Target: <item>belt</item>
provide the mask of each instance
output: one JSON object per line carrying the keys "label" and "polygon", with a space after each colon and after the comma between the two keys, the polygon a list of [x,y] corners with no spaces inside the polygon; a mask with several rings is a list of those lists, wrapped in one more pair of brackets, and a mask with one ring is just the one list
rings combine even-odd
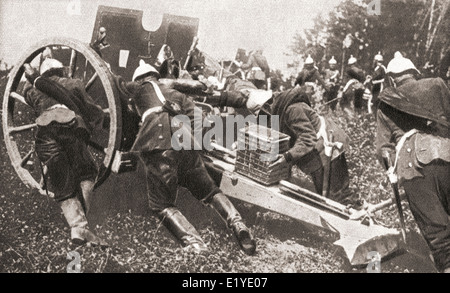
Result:
{"label": "belt", "polygon": [[162,106],[156,106],[158,107],[154,107],[147,110],[143,113],[141,120],[141,122],[144,122],[147,117],[151,114],[154,113],[158,113],[162,112],[163,108]]}
{"label": "belt", "polygon": [[355,79],[352,79],[348,81],[343,90],[344,94],[348,89],[353,83],[358,82],[359,81]]}

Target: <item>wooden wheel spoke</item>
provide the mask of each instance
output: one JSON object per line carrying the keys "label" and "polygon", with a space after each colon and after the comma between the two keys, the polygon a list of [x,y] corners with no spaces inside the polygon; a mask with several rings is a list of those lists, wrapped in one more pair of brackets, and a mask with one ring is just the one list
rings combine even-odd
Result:
{"label": "wooden wheel spoke", "polygon": [[70,62],[69,67],[69,71],[68,75],[70,79],[71,78],[75,75],[76,70],[77,56],[77,51],[72,49],[71,52]]}
{"label": "wooden wheel spoke", "polygon": [[43,175],[41,172],[41,175],[39,185],[41,189],[43,189],[47,187],[46,185],[46,181],[45,176],[47,176],[48,172],[48,167],[45,165],[43,165],[42,168]]}
{"label": "wooden wheel spoke", "polygon": [[98,73],[96,72],[91,78],[88,82],[85,87],[85,90],[88,91],[89,89],[98,77]]}
{"label": "wooden wheel spoke", "polygon": [[21,167],[23,168],[28,162],[32,156],[32,155],[34,151],[34,149],[31,149],[23,158],[20,164]]}
{"label": "wooden wheel spoke", "polygon": [[28,105],[24,97],[21,95],[15,92],[11,92],[10,94],[10,98],[11,97],[20,102],[24,104]]}
{"label": "wooden wheel spoke", "polygon": [[15,133],[25,131],[33,128],[37,126],[36,123],[32,123],[34,124],[29,124],[16,127],[13,127],[8,130],[10,135]]}

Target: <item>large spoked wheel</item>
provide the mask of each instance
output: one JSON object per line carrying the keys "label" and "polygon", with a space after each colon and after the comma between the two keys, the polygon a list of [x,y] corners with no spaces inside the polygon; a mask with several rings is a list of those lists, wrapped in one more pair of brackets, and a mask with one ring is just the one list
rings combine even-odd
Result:
{"label": "large spoked wheel", "polygon": [[66,38],[52,38],[41,41],[29,48],[11,71],[4,95],[2,125],[6,147],[13,166],[20,178],[28,187],[37,189],[40,193],[44,194],[43,184],[42,167],[34,151],[34,143],[36,128],[35,119],[37,118],[33,110],[25,101],[24,95],[27,88],[31,86],[24,77],[23,64],[30,63],[37,68],[43,51],[49,48],[53,57],[64,63],[66,76],[83,80],[87,91],[97,104],[101,106],[110,118],[110,123],[103,128],[95,130],[91,137],[89,148],[100,170],[98,181],[102,182],[108,174],[116,150],[120,148],[122,127],[121,106],[112,75],[107,65],[95,51],[88,45],[77,40]]}

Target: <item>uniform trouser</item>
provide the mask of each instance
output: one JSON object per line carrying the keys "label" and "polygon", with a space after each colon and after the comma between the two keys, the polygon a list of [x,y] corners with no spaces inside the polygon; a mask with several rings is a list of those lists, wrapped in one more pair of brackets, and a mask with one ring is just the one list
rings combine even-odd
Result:
{"label": "uniform trouser", "polygon": [[431,250],[436,266],[440,270],[450,267],[450,221],[449,217],[450,205],[450,163],[446,163],[442,161],[436,161],[423,167],[422,172],[424,176],[405,181],[403,185],[410,207],[412,213],[423,235]]}
{"label": "uniform trouser", "polygon": [[376,91],[372,92],[372,104],[371,108],[372,112],[374,115],[375,119],[377,119],[377,113],[380,102],[380,100],[378,98],[380,92],[379,91]]}
{"label": "uniform trouser", "polygon": [[80,182],[87,180],[94,181],[97,173],[97,167],[86,145],[76,134],[74,128],[54,123],[53,125],[38,128],[35,141],[36,151],[40,161],[48,167],[48,177],[51,189],[54,194],[54,199],[59,202],[78,195],[81,196],[80,189]]}
{"label": "uniform trouser", "polygon": [[[329,198],[333,200],[341,203],[345,205],[354,203],[355,199],[352,194],[349,188],[349,174],[345,154],[343,153],[338,157],[331,162],[330,179],[330,189]],[[311,174],[315,188],[317,193],[322,194],[323,190],[324,174],[324,167],[323,167],[311,173]]]}
{"label": "uniform trouser", "polygon": [[333,111],[336,110],[336,105],[337,107],[338,100],[335,100],[337,98],[338,94],[339,86],[332,86],[329,91],[325,93],[326,98],[326,102],[328,102],[333,100],[335,101],[331,102],[329,105],[330,107]]}
{"label": "uniform trouser", "polygon": [[172,150],[155,152],[143,152],[141,156],[145,165],[149,204],[150,208],[155,212],[160,212],[167,208],[175,206],[178,189],[178,185],[187,188],[196,199],[206,203],[216,194],[221,192],[221,191],[210,176],[204,164],[199,152],[195,151],[183,150],[178,151]]}
{"label": "uniform trouser", "polygon": [[356,111],[361,111],[364,107],[364,102],[363,97],[364,93],[364,89],[355,89],[354,94],[354,107]]}

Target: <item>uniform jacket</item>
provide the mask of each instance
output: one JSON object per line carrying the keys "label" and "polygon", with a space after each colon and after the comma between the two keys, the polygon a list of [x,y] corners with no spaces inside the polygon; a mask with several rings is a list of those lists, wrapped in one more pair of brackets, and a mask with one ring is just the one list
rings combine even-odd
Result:
{"label": "uniform jacket", "polygon": [[[40,90],[36,88],[32,88],[26,92],[25,98],[28,104],[33,107],[38,117],[45,115],[48,117],[54,116],[56,122],[58,120],[58,116],[61,110],[51,109],[54,105],[62,104],[56,96],[57,95],[65,95],[66,92],[58,91],[58,86],[62,86],[62,88],[68,91],[70,95],[69,98],[76,100],[77,110],[71,108],[71,106],[64,104],[66,106],[71,110],[75,112],[78,120],[78,127],[85,128],[90,132],[95,128],[101,126],[105,115],[101,107],[96,104],[93,99],[89,96],[85,90],[85,86],[81,80],[68,78],[59,77],[55,75],[47,78],[43,88]],[[36,82],[37,87],[39,83]]]}
{"label": "uniform jacket", "polygon": [[381,92],[383,90],[384,86],[384,81],[386,74],[386,68],[382,65],[378,65],[374,70],[373,76],[372,79],[372,93],[377,94]]}
{"label": "uniform jacket", "polygon": [[355,79],[362,83],[365,81],[365,74],[363,70],[357,66],[353,64],[348,68],[346,72],[348,80],[349,79]]}
{"label": "uniform jacket", "polygon": [[404,134],[413,129],[419,131],[407,139],[398,153],[397,172],[399,183],[422,176],[421,167],[439,159],[450,163],[450,129],[447,122],[450,117],[450,91],[440,78],[416,80],[409,78],[397,85],[397,89],[387,88],[380,95],[381,104],[378,111],[377,134],[377,151],[380,161],[383,152],[389,152],[393,158],[396,153],[396,147]]}
{"label": "uniform jacket", "polygon": [[[148,115],[141,125],[138,134],[131,151],[147,152],[158,151],[173,149],[172,144],[172,135],[181,128],[171,126],[174,118],[177,114],[185,115],[190,118],[190,129],[193,133],[195,127],[201,128],[197,130],[201,133],[202,121],[195,121],[194,118],[198,118],[203,119],[200,109],[200,115],[194,116],[195,104],[186,95],[155,81],[159,87],[165,99],[173,105],[174,109],[177,113],[165,110],[161,112],[155,112]],[[140,83],[132,82],[126,84],[126,88],[130,95],[132,101],[138,114],[141,116],[149,109],[155,107],[160,107],[164,106],[159,99],[152,84],[148,82]]]}
{"label": "uniform jacket", "polygon": [[312,69],[304,68],[299,74],[296,79],[295,84],[295,85],[299,85],[301,86],[305,85],[306,82],[319,82],[326,89],[326,85],[317,68],[313,67]]}
{"label": "uniform jacket", "polygon": [[[271,108],[272,115],[279,115],[280,123],[280,132],[290,135],[290,149],[285,155],[287,161],[296,164],[306,173],[311,173],[322,167],[326,158],[324,151],[323,138],[317,136],[321,126],[321,121],[320,117],[315,110],[311,108],[309,102],[305,96],[299,96],[294,89],[280,94],[274,98]],[[336,149],[333,154],[332,159],[336,158],[345,151],[349,144],[349,138],[332,120],[324,117],[326,132],[333,131],[334,141],[343,143],[344,147],[339,150]],[[321,160],[313,159],[318,154]]]}
{"label": "uniform jacket", "polygon": [[327,83],[335,85],[339,84],[340,80],[340,75],[339,70],[335,69],[336,70],[332,70],[328,68],[325,71],[324,78]]}
{"label": "uniform jacket", "polygon": [[343,91],[344,99],[344,103],[348,103],[348,101],[353,98],[351,97],[354,95],[355,91],[358,91],[362,93],[364,91],[365,87],[363,83],[365,80],[365,75],[364,71],[357,66],[355,65],[351,65],[346,71],[346,76],[345,85]]}

